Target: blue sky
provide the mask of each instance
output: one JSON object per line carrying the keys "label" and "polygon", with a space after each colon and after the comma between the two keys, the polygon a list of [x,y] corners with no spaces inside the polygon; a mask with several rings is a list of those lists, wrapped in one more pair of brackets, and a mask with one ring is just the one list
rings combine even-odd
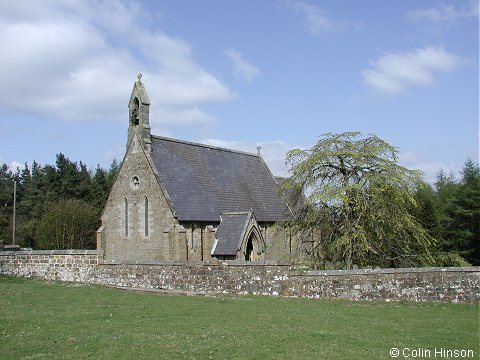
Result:
{"label": "blue sky", "polygon": [[398,148],[402,165],[424,171],[427,180],[433,181],[438,170],[458,172],[468,157],[478,161],[479,141],[478,1],[386,1],[382,0],[346,1],[247,0],[243,1],[100,1],[78,0],[13,1],[3,0],[0,4],[0,137],[0,161],[14,167],[27,162],[54,163],[56,153],[62,152],[72,160],[85,162],[91,169],[98,164],[107,167],[114,158],[122,160],[127,136],[129,95],[139,71],[151,100],[150,121],[155,134],[253,152],[262,145],[262,154],[275,174],[285,174],[284,160],[286,151],[295,147],[311,147],[324,132],[357,131],[376,134]]}

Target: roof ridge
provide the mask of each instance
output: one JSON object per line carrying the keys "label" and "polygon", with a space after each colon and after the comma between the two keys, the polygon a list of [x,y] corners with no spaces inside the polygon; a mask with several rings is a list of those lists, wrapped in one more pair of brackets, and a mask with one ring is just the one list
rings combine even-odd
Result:
{"label": "roof ridge", "polygon": [[161,136],[155,135],[151,135],[151,138],[154,139],[169,141],[188,145],[195,146],[212,149],[215,150],[224,151],[234,153],[251,156],[255,157],[259,157],[258,156],[257,154],[238,150],[215,146],[189,141],[177,139]]}
{"label": "roof ridge", "polygon": [[222,215],[248,215],[250,212],[250,210],[246,211],[226,211],[219,213]]}

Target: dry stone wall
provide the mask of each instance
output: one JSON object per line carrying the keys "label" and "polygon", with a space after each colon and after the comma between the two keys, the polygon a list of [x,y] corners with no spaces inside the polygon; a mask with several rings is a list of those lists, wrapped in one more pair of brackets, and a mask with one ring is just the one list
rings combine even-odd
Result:
{"label": "dry stone wall", "polygon": [[36,250],[38,251],[8,251],[0,252],[0,274],[11,275],[25,277],[37,277],[49,280],[54,280],[78,282],[88,282],[92,275],[98,267],[101,256],[99,252],[91,250],[66,250],[44,251]]}
{"label": "dry stone wall", "polygon": [[458,302],[479,304],[480,294],[480,267],[360,270],[306,271],[279,264],[268,264],[221,262],[204,262],[194,263],[168,262],[119,264],[103,261],[102,253],[90,250],[66,250],[58,251],[0,252],[0,274],[28,277],[37,277],[50,280],[70,281],[106,285],[210,294],[248,294],[299,297],[360,300]]}

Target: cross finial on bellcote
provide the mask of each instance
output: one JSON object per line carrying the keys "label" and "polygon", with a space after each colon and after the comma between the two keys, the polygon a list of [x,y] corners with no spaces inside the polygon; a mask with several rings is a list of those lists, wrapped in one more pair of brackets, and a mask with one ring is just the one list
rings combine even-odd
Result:
{"label": "cross finial on bellcote", "polygon": [[141,83],[142,74],[140,72],[137,76],[137,82],[140,83]]}

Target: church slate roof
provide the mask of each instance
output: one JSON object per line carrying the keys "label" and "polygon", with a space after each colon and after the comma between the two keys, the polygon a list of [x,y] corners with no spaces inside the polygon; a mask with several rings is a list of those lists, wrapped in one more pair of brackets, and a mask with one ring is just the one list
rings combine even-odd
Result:
{"label": "church slate roof", "polygon": [[217,241],[212,254],[214,256],[235,256],[237,251],[239,241],[242,237],[247,222],[249,218],[249,212],[243,212],[241,213],[236,213],[222,214],[222,220],[217,228],[216,234],[215,236]]}
{"label": "church slate roof", "polygon": [[287,207],[283,198],[277,195],[277,186],[272,175],[261,157],[257,155],[157,136],[152,136],[152,159],[160,179],[171,201],[180,221],[195,221],[216,222],[220,221],[220,213],[230,211],[247,211],[253,208],[257,221],[262,222],[274,222],[285,218],[287,214]]}

